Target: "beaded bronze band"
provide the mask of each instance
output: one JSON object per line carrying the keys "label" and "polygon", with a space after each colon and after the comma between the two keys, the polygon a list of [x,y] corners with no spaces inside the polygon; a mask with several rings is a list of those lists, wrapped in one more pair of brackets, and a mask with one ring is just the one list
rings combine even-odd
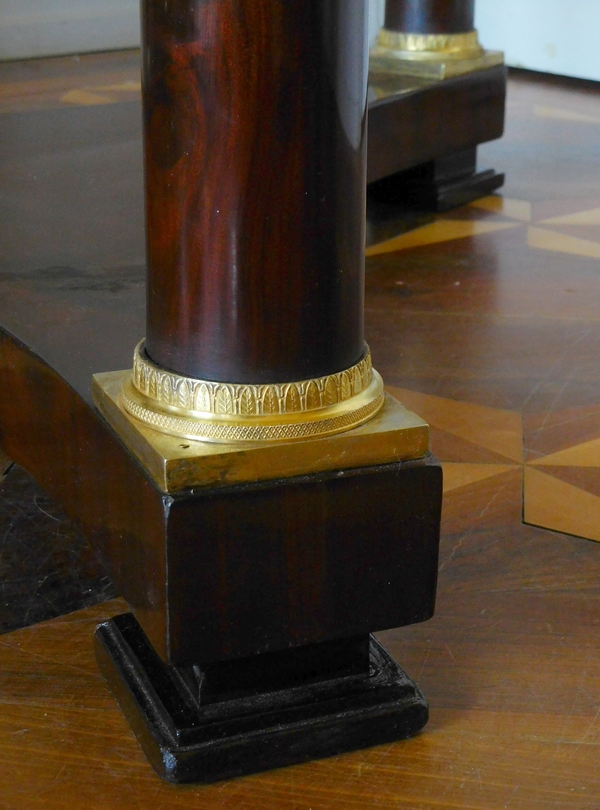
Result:
{"label": "beaded bronze band", "polygon": [[229,442],[283,441],[329,435],[351,429],[367,421],[379,411],[384,402],[383,383],[380,376],[372,367],[369,351],[358,364],[347,370],[316,379],[261,385],[238,384],[200,380],[178,375],[157,366],[145,355],[143,340],[136,348],[132,376],[123,385],[121,403],[126,412],[149,427],[168,434],[190,439]]}
{"label": "beaded bronze band", "polygon": [[482,55],[484,51],[479,42],[476,30],[458,34],[419,34],[399,32],[381,28],[376,49],[377,53],[387,52],[399,58],[410,60],[468,59]]}

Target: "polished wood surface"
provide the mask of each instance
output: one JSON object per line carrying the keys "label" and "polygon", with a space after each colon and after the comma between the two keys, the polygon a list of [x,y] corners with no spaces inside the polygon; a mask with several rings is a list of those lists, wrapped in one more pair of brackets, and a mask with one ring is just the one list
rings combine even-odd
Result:
{"label": "polished wood surface", "polygon": [[401,32],[425,34],[449,34],[469,32],[474,28],[474,12],[475,0],[386,0],[385,21],[384,25],[386,29]]}
{"label": "polished wood surface", "polygon": [[6,62],[1,63],[2,82],[0,86],[0,114],[49,109],[59,106],[64,110],[71,107],[115,104],[139,99],[141,90],[139,49],[102,53]]}
{"label": "polished wood surface", "polygon": [[[370,96],[368,182],[380,184],[373,192],[390,200],[434,211],[448,210],[492,193],[503,185],[503,174],[487,166],[476,168],[476,150],[478,145],[502,136],[504,129],[506,86],[506,74],[500,54],[489,54],[495,62],[467,58],[456,62],[444,58],[442,51],[434,73],[434,64],[396,57],[381,42],[372,49],[370,68]],[[387,0],[384,31],[395,31],[424,37],[472,32],[474,19],[474,0]],[[448,183],[446,178],[436,178],[441,173],[447,176],[449,166],[458,162],[469,151],[473,154],[472,167]]]}
{"label": "polished wood surface", "polygon": [[176,497],[170,514],[167,541],[167,573],[169,653],[176,664],[195,664],[241,657],[375,631],[426,620],[432,615],[435,601],[442,478],[438,461],[428,456],[420,460],[320,473],[282,480],[220,488],[208,487],[192,496]]}
{"label": "polished wood surface", "polygon": [[[356,471],[343,469],[284,482],[228,487],[224,481],[167,496],[153,483],[89,404],[90,362],[99,369],[127,364],[127,337],[138,324],[142,309],[139,268],[131,268],[116,284],[112,268],[97,267],[89,275],[67,265],[32,271],[16,264],[6,279],[8,292],[1,318],[0,360],[5,384],[0,394],[0,442],[8,454],[32,474],[81,526],[84,535],[103,553],[118,591],[125,597],[157,652],[168,662],[179,665],[211,662],[339,638],[348,632],[365,633],[424,619],[432,613],[441,490],[439,467],[427,461]],[[359,209],[360,228],[347,239],[336,223],[323,223],[340,247],[359,244],[358,271],[363,267],[363,220]],[[9,141],[8,154],[26,160],[41,161],[37,142]],[[329,280],[361,302],[363,293],[360,273]],[[44,158],[64,142],[60,130],[47,136]],[[311,293],[325,309],[329,300],[323,283]],[[361,489],[379,515],[375,524],[360,499]],[[362,207],[364,187],[356,200],[346,198],[344,204]],[[32,130],[29,122],[17,114],[11,123]],[[416,568],[424,570],[422,580],[406,576]],[[336,326],[354,334],[351,319]],[[391,549],[389,536],[402,536],[402,543]],[[314,328],[313,344],[328,332]],[[64,323],[65,330],[48,328],[49,322]],[[37,297],[27,293],[39,278]],[[91,115],[91,126],[97,126],[99,115]],[[362,117],[357,130],[362,147]],[[324,520],[312,520],[316,508]],[[98,141],[107,133],[98,127]],[[371,600],[371,611],[362,603]],[[368,574],[362,571],[368,558]]]}
{"label": "polished wood surface", "polygon": [[[101,417],[44,359],[14,336],[0,329],[0,446],[44,487],[64,508],[104,560],[119,592],[124,596],[155,649],[164,660],[176,665],[194,665],[290,648],[425,620],[432,614],[435,595],[441,492],[441,469],[433,458],[309,475],[279,481],[199,487],[168,495],[161,491]],[[48,312],[59,302],[62,311],[77,313],[77,295],[66,289],[48,301]],[[324,519],[314,521],[315,509]],[[10,573],[6,554],[3,567]]]}
{"label": "polished wood surface", "polygon": [[[407,463],[398,449],[396,462],[368,468],[345,458],[334,470],[227,487],[223,480],[167,495],[146,478],[144,461],[132,458],[103,421],[33,349],[8,332],[1,332],[0,357],[4,386],[0,406],[0,440],[7,453],[45,484],[104,555],[115,582],[132,608],[123,625],[98,628],[97,662],[157,773],[173,783],[208,782],[406,738],[420,731],[428,718],[427,704],[417,687],[374,641],[360,685],[350,674],[333,690],[337,678],[317,666],[312,684],[278,692],[270,703],[271,681],[221,703],[219,723],[208,720],[175,667],[195,676],[207,664],[274,653],[284,656],[293,649],[423,621],[432,616],[436,589],[442,486],[441,465],[429,455]],[[333,0],[317,7],[261,2],[249,10],[225,1],[177,8],[150,3],[143,5],[143,84],[148,254],[146,351],[160,366],[198,377],[258,383],[322,376],[341,369],[333,359],[359,347],[352,364],[363,358],[364,224],[367,50],[364,1],[348,7]],[[278,223],[298,235],[289,264],[277,262],[278,278],[264,268],[265,250],[276,254],[281,238]],[[213,178],[217,142],[228,133],[235,142]],[[320,265],[307,267],[300,254],[306,244]],[[264,178],[273,165],[283,170],[277,184]],[[302,80],[291,96],[282,92],[297,73]],[[263,228],[258,249],[245,249],[255,238],[255,225]],[[343,164],[348,143],[355,159],[355,170]],[[249,72],[230,69],[241,52]],[[279,145],[285,155],[281,165],[271,150]],[[252,217],[243,215],[250,192]],[[333,185],[323,170],[333,163]],[[353,214],[337,220],[340,209]]]}
{"label": "polished wood surface", "polygon": [[156,773],[171,784],[206,784],[332,756],[413,737],[428,723],[428,706],[420,690],[372,635],[295,650],[287,650],[235,662],[235,673],[220,666],[215,674],[219,687],[216,693],[210,690],[210,668],[177,669],[164,665],[150,646],[132,615],[126,612],[98,626],[95,633],[96,662]]}
{"label": "polished wood surface", "polygon": [[371,74],[370,79],[372,98],[369,108],[369,145],[367,171],[368,182],[372,183],[388,176],[434,160],[439,157],[462,151],[501,137],[504,131],[506,86],[506,67],[499,66],[440,81],[426,81],[381,74]]}
{"label": "polished wood surface", "polygon": [[90,637],[97,622],[124,609],[123,603],[108,604],[4,636],[0,642],[0,736],[2,801],[10,808],[121,808],[136,802],[145,807],[262,808],[406,808],[410,810],[462,807],[571,810],[592,810],[600,800],[600,782],[596,766],[597,716],[600,705],[600,681],[597,584],[600,568],[596,545],[520,525],[519,478],[511,475],[457,492],[446,499],[446,530],[437,617],[424,626],[383,634],[380,639],[428,694],[432,717],[423,734],[412,740],[202,788],[169,786],[159,781],[149,767],[125,721],[104,686],[93,659]]}
{"label": "polished wood surface", "polygon": [[[93,660],[91,636],[96,622],[127,609],[116,601],[0,637],[0,805],[15,810],[38,808],[266,808],[340,810],[347,808],[593,810],[600,804],[597,752],[600,703],[599,545],[600,507],[599,474],[600,408],[598,401],[600,214],[597,173],[600,96],[596,85],[515,74],[510,83],[506,138],[482,148],[484,160],[507,169],[506,192],[448,215],[399,217],[396,207],[377,206],[370,224],[366,333],[376,364],[395,393],[432,425],[433,449],[443,460],[446,487],[437,614],[423,625],[382,633],[380,638],[429,697],[431,722],[416,739],[203,788],[174,788],[158,781],[102,682]],[[3,254],[0,279],[2,317],[39,352],[52,352],[66,378],[87,399],[90,373],[129,364],[129,342],[143,325],[141,190],[139,104],[114,93],[112,103],[64,102],[57,84],[43,96],[31,65],[10,67],[11,76],[27,74],[27,102],[12,89],[0,127],[6,214],[0,221]],[[95,94],[93,79],[80,73],[80,89]],[[55,290],[70,288],[68,306]],[[85,345],[75,337],[84,324],[87,332]]]}
{"label": "polished wood surface", "polygon": [[0,369],[2,380],[0,395],[0,445],[8,455],[35,476],[40,485],[57,500],[108,565],[113,582],[132,608],[158,652],[164,657],[168,657],[167,597],[166,564],[168,519],[173,500],[160,491],[147,477],[137,460],[132,457],[97,412],[46,362],[17,338],[0,328]]}
{"label": "polished wood surface", "polygon": [[148,252],[147,352],[154,362],[173,371],[202,379],[261,384],[315,378],[352,367],[364,356],[363,309],[364,176],[366,153],[366,0],[322,0],[318,3],[283,3],[279,0],[188,2],[174,15],[171,3],[146,0],[143,8],[143,82]]}

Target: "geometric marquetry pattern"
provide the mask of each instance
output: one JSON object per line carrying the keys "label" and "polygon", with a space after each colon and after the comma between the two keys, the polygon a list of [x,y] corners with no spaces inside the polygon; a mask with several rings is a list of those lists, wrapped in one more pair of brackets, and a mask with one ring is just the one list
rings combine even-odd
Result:
{"label": "geometric marquetry pattern", "polygon": [[564,214],[565,202],[556,201],[556,214],[548,216],[548,210],[552,208],[552,202],[544,201],[543,205],[494,195],[472,203],[470,209],[490,212],[492,219],[453,219],[452,215],[439,217],[435,221],[409,232],[367,248],[367,256],[381,255],[418,247],[468,238],[474,238],[503,231],[517,230],[522,232],[527,245],[531,248],[596,259],[600,259],[600,200],[580,202],[569,201],[568,210]]}
{"label": "geometric marquetry pattern", "polygon": [[578,417],[580,422],[578,442],[569,445],[564,432],[550,424],[545,432],[532,421],[528,427],[536,452],[527,451],[527,422],[524,442],[521,414],[448,399],[387,385],[387,390],[407,407],[418,414],[430,424],[432,450],[442,463],[445,495],[465,496],[468,492],[485,483],[486,502],[465,516],[466,525],[475,521],[477,509],[482,510],[494,499],[494,489],[500,490],[517,473],[522,481],[522,505],[524,523],[600,542],[600,408],[582,409],[576,414],[554,414],[554,421],[572,424]]}
{"label": "geometric marquetry pattern", "polygon": [[511,472],[522,471],[523,446],[521,416],[517,413],[495,409],[471,403],[460,402],[445,398],[386,385],[386,390],[400,401],[410,410],[414,411],[430,425],[431,445],[432,451],[442,462],[444,474],[444,493]]}
{"label": "geometric marquetry pattern", "polygon": [[[518,474],[522,476],[523,518],[526,523],[600,542],[600,380],[598,387],[598,405],[563,414],[541,415],[541,425],[527,415],[523,427],[521,414],[467,402],[461,402],[410,390],[387,387],[391,393],[430,424],[432,451],[443,461],[445,494],[461,497],[478,488],[486,492],[486,504],[493,498],[494,488],[500,489]],[[453,214],[437,217],[433,222],[368,248],[367,256],[390,254],[463,239],[476,239],[506,232],[510,239],[535,251],[542,250],[600,261],[600,199],[564,199],[536,202],[493,195],[477,201]],[[554,118],[566,115],[562,111],[541,109],[537,114]],[[513,306],[529,306],[509,291]],[[592,280],[590,290],[600,289],[600,283]],[[475,520],[474,513],[464,518]]]}
{"label": "geometric marquetry pattern", "polygon": [[600,407],[594,406],[572,409],[567,412],[558,412],[540,426],[531,420],[528,461],[525,473],[525,504],[524,513],[526,522],[594,540],[600,542],[600,437]]}

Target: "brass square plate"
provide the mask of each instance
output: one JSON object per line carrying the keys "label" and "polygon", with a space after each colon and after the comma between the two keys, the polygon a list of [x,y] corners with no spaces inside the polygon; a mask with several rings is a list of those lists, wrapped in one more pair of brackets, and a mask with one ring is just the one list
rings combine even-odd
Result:
{"label": "brass square plate", "polygon": [[[375,47],[371,52],[369,66],[371,87],[376,88],[383,84],[386,89],[375,90],[378,99],[409,91],[406,82],[402,82],[401,77],[414,77],[415,79],[442,80],[497,66],[504,64],[504,53],[500,51],[484,51],[481,55],[466,59],[447,59],[441,54],[439,60],[421,60],[405,58],[401,58],[387,51]],[[398,82],[396,90],[391,79],[394,75],[398,77]],[[411,89],[418,89],[418,85]]]}
{"label": "brass square plate", "polygon": [[132,374],[130,370],[96,374],[93,379],[93,392],[96,405],[127,447],[139,460],[159,487],[168,494],[195,487],[219,486],[291,477],[317,472],[412,460],[424,457],[429,449],[429,426],[388,394],[380,412],[367,423],[348,431],[320,438],[275,443],[271,442],[229,444],[183,439],[166,435],[150,429],[126,413],[121,406],[120,399],[123,382]]}

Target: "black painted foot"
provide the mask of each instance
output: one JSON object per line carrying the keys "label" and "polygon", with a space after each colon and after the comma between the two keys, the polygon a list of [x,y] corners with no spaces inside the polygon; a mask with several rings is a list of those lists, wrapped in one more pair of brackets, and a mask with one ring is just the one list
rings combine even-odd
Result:
{"label": "black painted foot", "polygon": [[[198,667],[182,670],[164,664],[152,648],[132,614],[124,614],[98,626],[95,637],[97,662],[120,706],[129,721],[147,757],[160,776],[174,783],[210,782],[319,758],[409,737],[421,730],[428,720],[428,707],[422,693],[372,636],[326,643],[281,653],[268,653],[245,661],[216,664],[202,670]],[[296,659],[297,670],[289,665]]]}
{"label": "black painted foot", "polygon": [[401,204],[419,209],[442,212],[467,204],[492,193],[504,184],[505,175],[497,173],[492,169],[476,172],[476,147],[445,156],[405,171],[389,176],[369,185],[369,192],[374,198],[385,202]]}

